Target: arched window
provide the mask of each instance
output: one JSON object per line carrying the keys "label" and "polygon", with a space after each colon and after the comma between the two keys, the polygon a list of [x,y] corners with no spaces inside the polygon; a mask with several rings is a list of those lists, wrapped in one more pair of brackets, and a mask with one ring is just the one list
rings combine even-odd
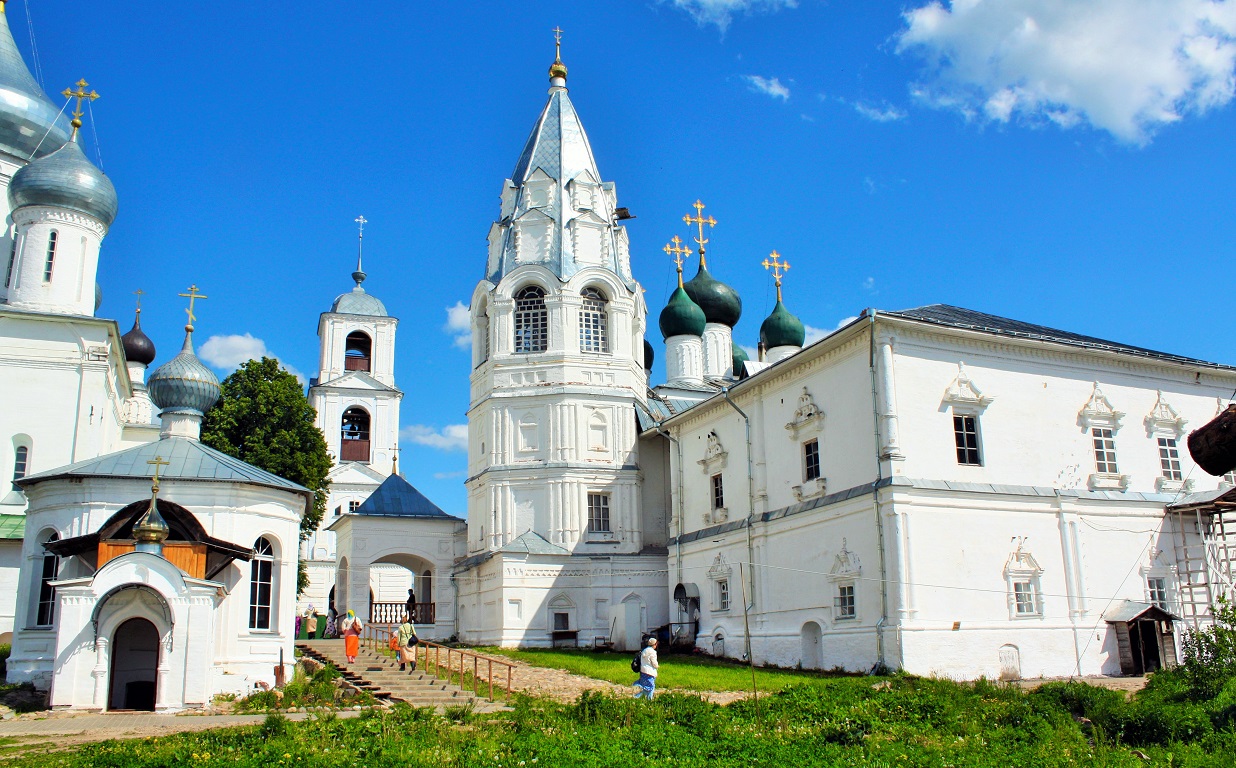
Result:
{"label": "arched window", "polygon": [[535,286],[529,286],[519,291],[515,296],[514,353],[529,353],[544,352],[547,347],[547,313],[544,290]]}
{"label": "arched window", "polygon": [[9,256],[8,263],[4,285],[9,286],[12,281],[12,277],[14,271],[17,252],[17,235],[13,232],[11,250]]}
{"label": "arched window", "polygon": [[582,352],[601,353],[609,353],[607,302],[603,294],[595,288],[585,288],[581,294],[583,300],[580,315],[580,347]]}
{"label": "arched window", "polygon": [[249,628],[254,629],[271,629],[272,620],[274,556],[274,548],[266,537],[261,537],[254,544],[254,554],[251,564]]}
{"label": "arched window", "polygon": [[57,244],[58,235],[57,231],[52,230],[49,235],[45,266],[43,281],[48,282],[51,280],[52,276]]}
{"label": "arched window", "polygon": [[344,412],[341,425],[341,459],[345,461],[370,462],[370,416],[364,409],[354,406]]}
{"label": "arched window", "polygon": [[29,447],[23,445],[16,448],[13,472],[13,489],[17,490],[16,481],[26,476],[28,471],[29,459]]}
{"label": "arched window", "polygon": [[345,370],[355,370],[368,372],[372,371],[371,364],[372,341],[368,335],[358,330],[347,335],[345,342]]}
{"label": "arched window", "polygon": [[486,304],[482,304],[478,312],[476,320],[477,346],[479,353],[478,365],[488,360],[491,354],[490,343],[489,320]]}
{"label": "arched window", "polygon": [[[36,626],[44,627],[53,625],[55,618],[56,597],[55,587],[50,584],[58,578],[59,564],[60,558],[50,551],[43,554],[40,581],[39,599],[37,607]],[[59,540],[59,535],[53,532],[45,541],[50,542]]]}

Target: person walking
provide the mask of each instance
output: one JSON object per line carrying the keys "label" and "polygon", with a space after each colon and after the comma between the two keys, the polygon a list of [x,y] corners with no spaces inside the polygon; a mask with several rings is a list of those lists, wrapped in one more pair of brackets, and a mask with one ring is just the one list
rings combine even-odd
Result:
{"label": "person walking", "polygon": [[633,686],[637,689],[633,697],[637,699],[643,697],[652,700],[655,692],[655,686],[659,668],[659,663],[656,649],[659,641],[654,637],[648,637],[645,648],[639,653],[640,678]]}
{"label": "person walking", "polygon": [[420,642],[412,625],[410,615],[405,614],[402,622],[397,629],[397,639],[400,667],[400,671],[405,671],[405,664],[410,664],[410,673],[416,671],[416,645]]}
{"label": "person walking", "polygon": [[349,664],[354,664],[359,650],[359,637],[363,629],[364,625],[356,616],[353,610],[349,609],[340,630],[345,642],[345,655]]}

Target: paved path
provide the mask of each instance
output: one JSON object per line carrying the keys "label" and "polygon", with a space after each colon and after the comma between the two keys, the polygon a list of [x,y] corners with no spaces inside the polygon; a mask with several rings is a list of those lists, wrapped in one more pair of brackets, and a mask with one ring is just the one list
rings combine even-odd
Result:
{"label": "paved path", "polygon": [[[262,714],[232,715],[184,715],[128,712],[120,713],[71,715],[55,713],[41,718],[28,715],[0,722],[0,738],[19,738],[25,741],[41,737],[79,737],[68,740],[57,738],[57,745],[63,745],[116,738],[139,738],[215,728],[261,724],[268,715]],[[313,713],[290,713],[285,715],[289,720],[303,720],[313,717]],[[340,718],[357,717],[361,712],[347,710],[336,713]]]}

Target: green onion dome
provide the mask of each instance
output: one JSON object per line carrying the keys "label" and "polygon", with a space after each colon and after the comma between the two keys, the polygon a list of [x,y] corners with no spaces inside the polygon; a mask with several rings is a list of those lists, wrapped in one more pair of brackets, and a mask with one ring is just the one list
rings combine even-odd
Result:
{"label": "green onion dome", "polygon": [[732,368],[734,377],[738,377],[744,369],[744,363],[749,362],[749,356],[736,342],[732,342]]}
{"label": "green onion dome", "polygon": [[766,350],[784,346],[802,347],[805,340],[805,329],[802,323],[786,309],[783,303],[779,300],[771,313],[762,323],[760,333],[760,339]]}
{"label": "green onion dome", "polygon": [[664,338],[668,339],[674,336],[685,335],[702,336],[706,322],[705,312],[691,298],[681,285],[675,289],[666,307],[660,313],[659,324]]}
{"label": "green onion dome", "polygon": [[649,341],[646,338],[643,343],[644,356],[643,361],[643,366],[645,370],[650,370],[652,369],[655,357],[655,353],[653,347]]}
{"label": "green onion dome", "polygon": [[742,303],[738,294],[734,289],[712,277],[705,266],[702,263],[696,276],[684,285],[687,295],[703,310],[707,322],[723,324],[732,328],[737,324],[742,312]]}
{"label": "green onion dome", "polygon": [[221,393],[220,383],[214,373],[201,362],[194,353],[190,334],[186,334],[185,343],[180,353],[156,370],[150,377],[147,387],[154,404],[162,410],[203,414],[217,402]]}

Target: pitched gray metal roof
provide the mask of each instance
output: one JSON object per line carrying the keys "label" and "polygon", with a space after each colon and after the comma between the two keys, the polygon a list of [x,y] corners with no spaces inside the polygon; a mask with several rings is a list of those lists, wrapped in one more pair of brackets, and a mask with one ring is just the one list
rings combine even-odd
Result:
{"label": "pitched gray metal roof", "polygon": [[526,553],[536,555],[570,555],[569,551],[561,546],[553,544],[534,531],[529,530],[499,550],[503,552],[518,553]]}
{"label": "pitched gray metal roof", "polygon": [[363,516],[386,516],[390,517],[458,519],[446,513],[400,476],[396,474],[387,477],[369,497],[351,514]]}
{"label": "pitched gray metal roof", "polygon": [[154,466],[147,463],[158,457],[170,463],[160,471],[160,478],[194,481],[247,483],[295,492],[312,498],[313,492],[304,487],[211,448],[198,441],[179,437],[170,437],[110,454],[27,476],[13,482],[24,488],[50,479],[72,477],[151,478]]}
{"label": "pitched gray metal roof", "polygon": [[1069,332],[944,304],[934,304],[900,311],[880,311],[882,315],[1005,336],[1057,343],[1097,350],[1109,351],[1172,362],[1231,370],[1236,370],[1230,366],[1105,340],[1095,337]]}

